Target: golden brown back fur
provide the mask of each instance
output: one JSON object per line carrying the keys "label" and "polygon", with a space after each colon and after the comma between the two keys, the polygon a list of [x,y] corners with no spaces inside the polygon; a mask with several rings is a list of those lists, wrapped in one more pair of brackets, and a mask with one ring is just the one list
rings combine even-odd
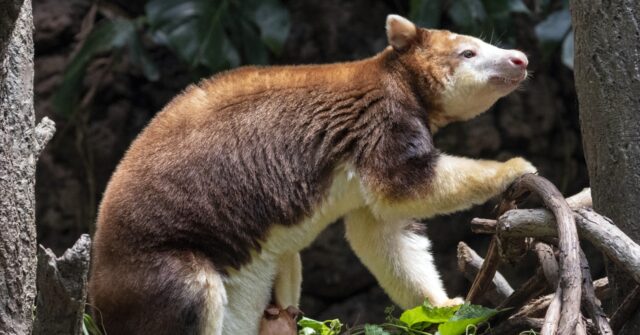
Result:
{"label": "golden brown back fur", "polygon": [[[152,329],[154,334],[197,333],[202,301],[201,297],[185,288],[183,279],[200,266],[212,267],[222,274],[231,268],[239,268],[250,261],[251,251],[258,251],[268,229],[274,225],[292,225],[311,214],[324,197],[334,169],[341,164],[351,164],[371,188],[390,198],[401,198],[423,192],[431,175],[437,154],[431,140],[430,121],[445,117],[439,106],[438,96],[445,78],[457,64],[447,52],[447,32],[418,30],[418,43],[407,52],[398,53],[390,48],[371,58],[355,62],[325,65],[274,67],[247,67],[223,73],[189,87],[163,109],[133,143],[111,179],[100,207],[90,291],[92,303],[100,309],[110,334],[148,332]],[[143,313],[149,305],[154,306],[154,316]]]}

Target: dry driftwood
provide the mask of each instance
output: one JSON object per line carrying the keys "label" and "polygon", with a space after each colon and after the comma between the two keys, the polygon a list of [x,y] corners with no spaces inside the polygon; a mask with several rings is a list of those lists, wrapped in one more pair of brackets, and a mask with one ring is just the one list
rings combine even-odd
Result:
{"label": "dry driftwood", "polygon": [[538,241],[534,243],[534,249],[537,255],[543,271],[544,276],[551,287],[556,287],[559,282],[559,266],[556,259],[555,253],[552,247],[545,243]]}
{"label": "dry driftwood", "polygon": [[[567,199],[567,204],[574,210],[573,214],[580,236],[588,240],[597,248],[640,284],[640,247],[621,231],[607,218],[590,209],[591,201],[589,188]],[[582,285],[581,284],[582,302],[590,318],[586,322],[580,317],[575,321],[574,332],[578,334],[594,333],[606,335],[616,333],[640,306],[640,285],[633,290],[611,318],[610,324],[598,301],[607,298],[610,294],[607,277],[592,283],[587,261],[579,247],[578,243],[575,248],[580,254]],[[522,210],[513,209],[506,212],[497,220],[473,219],[472,226],[474,231],[480,233],[495,233],[498,238],[511,238],[534,237],[544,239],[558,235],[556,221],[553,214],[546,209]],[[562,311],[564,303],[562,297],[566,295],[562,287],[558,287],[556,294],[535,299],[520,309],[512,318],[539,317],[544,309],[548,310],[540,334],[572,333],[570,326],[565,325],[567,318]],[[535,247],[542,264],[551,259],[549,249],[536,242]],[[552,262],[543,267],[546,276],[550,282],[554,282],[554,267]]]}
{"label": "dry driftwood", "polygon": [[[486,254],[485,259],[473,282],[465,300],[476,304],[479,298],[487,289],[489,284],[495,276],[500,259],[500,248],[499,246],[500,242],[496,236],[493,236]],[[510,209],[516,208],[515,202],[514,198],[504,197],[498,206],[498,216]]]}
{"label": "dry driftwood", "polygon": [[589,266],[584,252],[580,250],[582,274],[582,302],[595,327],[600,335],[612,335],[613,333],[606,316],[595,294],[595,290],[593,285]]}
{"label": "dry driftwood", "polygon": [[558,287],[549,305],[545,314],[544,322],[542,328],[540,332],[541,335],[555,335],[559,325],[562,301],[562,288]]}
{"label": "dry driftwood", "polygon": [[[592,203],[591,192],[590,188],[585,188],[580,192],[566,199],[568,205],[574,210],[582,208],[592,208]],[[497,220],[481,218],[473,218],[471,221],[471,229],[474,233],[483,234],[493,234],[496,232]]]}
{"label": "dry driftwood", "polygon": [[[640,246],[634,242],[607,218],[587,208],[583,208],[573,211],[580,236],[589,241],[622,269],[626,271],[636,282],[640,283]],[[543,209],[518,209],[507,211],[494,224],[484,222],[485,226],[483,229],[488,230],[491,224],[500,236],[520,237],[526,236],[535,237],[547,237],[556,235],[555,227],[556,223],[551,213]]]}
{"label": "dry driftwood", "polygon": [[[458,267],[467,279],[472,281],[476,276],[485,260],[476,253],[476,252],[463,242],[460,242],[457,249]],[[484,295],[494,306],[498,305],[514,292],[513,288],[509,284],[503,276],[497,271],[492,281],[489,284],[487,290]]]}
{"label": "dry driftwood", "polygon": [[477,301],[482,294],[487,291],[489,284],[495,276],[499,262],[500,255],[499,250],[499,243],[496,237],[494,236],[491,241],[487,252],[485,260],[477,274],[467,295],[466,300],[476,304]]}
{"label": "dry driftwood", "polygon": [[[553,298],[554,294],[549,294],[531,300],[514,314],[513,318],[523,317],[538,318],[543,317],[545,312]],[[610,293],[607,276],[592,282],[595,295],[599,300],[605,300],[610,298]]]}
{"label": "dry driftwood", "polygon": [[[556,303],[552,302],[547,314],[543,330],[557,327],[557,333],[562,335],[575,333],[580,316],[581,276],[578,235],[572,210],[555,186],[544,178],[531,174],[526,174],[517,179],[504,194],[500,208],[506,208],[517,199],[527,192],[538,194],[547,208],[552,212],[556,220],[557,234],[559,238],[559,252],[560,280],[554,301],[559,301]],[[493,279],[499,260],[498,254],[499,244],[499,238],[515,236],[506,234],[502,235],[500,230],[492,240],[486,259],[481,270],[475,280],[467,297],[468,300],[473,302],[478,297],[479,293],[485,290],[489,281]],[[559,310],[556,314],[553,308],[557,303]],[[521,235],[518,237],[534,236],[536,235]],[[499,222],[498,227],[502,227]]]}
{"label": "dry driftwood", "polygon": [[507,317],[516,311],[528,301],[543,294],[550,289],[544,277],[542,269],[538,269],[535,274],[524,283],[517,289],[506,299],[498,306],[498,309],[512,308],[510,310],[502,313],[500,317],[503,318]]}
{"label": "dry driftwood", "polygon": [[77,335],[81,334],[83,316],[87,294],[87,281],[89,269],[91,242],[89,235],[83,234],[76,242],[73,247],[69,249],[60,257],[56,257],[52,251],[41,246],[38,251],[37,284],[38,293],[37,298],[36,317],[32,334],[37,335],[41,334],[56,335]]}

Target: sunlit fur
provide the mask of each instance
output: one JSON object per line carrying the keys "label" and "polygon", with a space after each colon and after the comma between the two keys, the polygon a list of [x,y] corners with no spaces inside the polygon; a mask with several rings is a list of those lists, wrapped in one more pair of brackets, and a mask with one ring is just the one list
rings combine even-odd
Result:
{"label": "sunlit fur", "polygon": [[[450,34],[449,40],[454,42],[457,46],[451,51],[455,54],[459,54],[466,50],[472,50],[476,53],[475,57],[468,59],[462,59],[453,73],[446,82],[442,97],[442,102],[447,114],[459,120],[468,120],[487,110],[491,106],[500,98],[514,90],[519,82],[526,77],[526,71],[514,70],[503,64],[506,57],[512,55],[526,59],[525,55],[518,51],[501,49],[476,38],[462,35]],[[518,81],[513,85],[492,85],[489,80],[493,77],[503,78],[507,80]]]}
{"label": "sunlit fur", "polygon": [[[268,303],[297,306],[300,295],[301,267],[298,251],[306,247],[331,223],[344,216],[347,237],[357,255],[378,280],[391,298],[403,308],[418,305],[424,298],[439,306],[461,303],[461,299],[447,296],[429,250],[430,244],[416,220],[470,208],[500,193],[517,177],[536,169],[521,157],[501,162],[442,155],[433,145],[432,133],[450,122],[466,120],[487,110],[496,100],[514,90],[526,75],[526,57],[518,51],[497,49],[474,38],[438,30],[421,29],[399,16],[389,15],[386,24],[389,47],[371,58],[352,62],[323,65],[243,68],[223,73],[188,88],[165,107],[133,143],[109,182],[100,206],[92,260],[90,296],[109,334],[257,334],[263,312]],[[475,50],[472,58],[463,55],[464,50]]]}

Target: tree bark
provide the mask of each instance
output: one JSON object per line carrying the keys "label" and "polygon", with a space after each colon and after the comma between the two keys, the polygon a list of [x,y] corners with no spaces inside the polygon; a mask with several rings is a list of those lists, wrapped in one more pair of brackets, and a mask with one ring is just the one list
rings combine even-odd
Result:
{"label": "tree bark", "polygon": [[[457,249],[458,265],[459,270],[461,271],[468,280],[473,281],[480,270],[484,261],[484,259],[480,256],[464,242],[459,242]],[[493,279],[489,284],[486,291],[483,295],[495,306],[497,306],[514,292],[514,290],[500,273],[496,272]]]}
{"label": "tree bark", "polygon": [[[580,236],[590,242],[620,268],[624,271],[640,285],[640,246],[627,236],[607,218],[602,216],[587,208],[574,211],[575,218]],[[509,237],[551,237],[556,236],[556,224],[552,214],[544,209],[524,209],[520,210],[510,210],[501,216],[494,226],[497,234]],[[490,226],[485,224],[483,230],[488,231]]]}
{"label": "tree bark", "polygon": [[82,323],[87,295],[87,285],[90,261],[91,240],[88,234],[83,234],[76,242],[72,248],[66,250],[62,257],[56,257],[52,251],[41,246],[38,251],[37,284],[38,289],[36,315],[32,335],[80,335],[82,331]]}
{"label": "tree bark", "polygon": [[34,210],[35,206],[35,165],[38,155],[46,143],[53,136],[54,126],[52,120],[44,119],[36,128],[33,101],[33,25],[31,0],[0,0],[0,91],[0,334],[30,334],[32,327],[36,286],[36,239]]}
{"label": "tree bark", "polygon": [[[593,196],[593,207],[599,213],[608,217],[636,242],[640,242],[640,225],[636,222],[640,214],[640,143],[640,50],[640,3],[636,0],[593,1],[573,0],[571,4],[573,24],[575,32],[575,50],[574,73],[579,106],[584,149]],[[627,276],[609,266],[608,274],[614,293],[614,306],[633,288]],[[623,334],[640,334],[640,312],[625,328]]]}

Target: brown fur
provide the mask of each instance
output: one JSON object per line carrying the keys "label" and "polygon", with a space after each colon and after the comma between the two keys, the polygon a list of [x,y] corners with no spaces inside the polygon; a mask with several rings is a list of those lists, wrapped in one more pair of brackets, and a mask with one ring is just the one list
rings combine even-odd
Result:
{"label": "brown fur", "polygon": [[[90,290],[92,302],[101,312],[109,334],[140,333],[168,334],[185,332],[181,325],[198,323],[202,298],[185,288],[183,278],[190,275],[197,266],[212,267],[222,273],[249,263],[252,250],[258,251],[268,229],[275,224],[292,225],[309,216],[324,197],[334,169],[342,163],[352,164],[370,189],[392,199],[401,199],[425,191],[438,154],[433,145],[430,130],[433,120],[445,118],[437,100],[444,76],[454,70],[457,58],[451,53],[448,32],[419,29],[409,49],[399,53],[389,48],[374,57],[356,62],[315,66],[249,67],[223,73],[188,88],[163,109],[134,142],[111,179],[100,207]],[[144,312],[148,305],[154,305],[154,316]]]}

